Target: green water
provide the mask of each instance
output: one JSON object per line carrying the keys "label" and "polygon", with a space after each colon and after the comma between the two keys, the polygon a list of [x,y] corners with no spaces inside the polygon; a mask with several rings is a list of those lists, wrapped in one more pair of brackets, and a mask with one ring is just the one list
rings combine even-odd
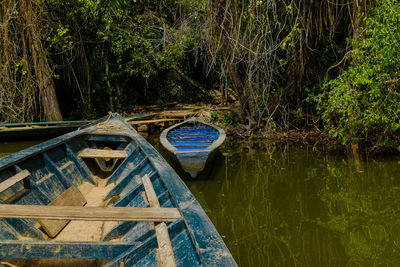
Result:
{"label": "green water", "polygon": [[[394,156],[385,158],[365,159],[357,163],[343,151],[321,146],[257,143],[227,141],[220,150],[224,156],[216,157],[211,173],[196,180],[185,179],[185,182],[199,201],[218,230],[239,266],[400,266],[400,158]],[[156,143],[154,145],[164,153]]]}
{"label": "green water", "polygon": [[24,142],[5,142],[1,143],[0,141],[0,158],[2,157],[16,152],[42,142],[43,141],[26,141]]}
{"label": "green water", "polygon": [[[400,160],[397,156],[369,159],[356,162],[342,151],[322,146],[314,147],[310,145],[257,143],[227,141],[221,149],[222,155],[217,155],[208,175],[203,176],[196,180],[184,178],[185,182],[201,204],[223,238],[239,266],[400,266]],[[10,145],[0,144],[0,152],[11,153],[31,143],[16,143],[14,151]],[[165,155],[156,138],[149,138],[155,147]]]}

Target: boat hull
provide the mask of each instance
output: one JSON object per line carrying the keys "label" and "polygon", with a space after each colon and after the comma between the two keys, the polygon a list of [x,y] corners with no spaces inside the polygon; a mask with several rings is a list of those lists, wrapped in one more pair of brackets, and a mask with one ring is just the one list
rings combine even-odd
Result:
{"label": "boat hull", "polygon": [[[72,259],[102,259],[101,263],[110,266],[129,266],[160,265],[166,259],[169,263],[171,254],[175,266],[236,266],[235,262],[215,228],[197,201],[183,182],[169,165],[154,148],[118,115],[112,115],[78,130],[0,159],[0,261],[18,265],[20,259],[39,259],[47,262],[51,259],[67,259],[72,267],[78,263]],[[64,264],[63,260],[55,261],[53,265]],[[21,265],[31,264],[28,260]]]}

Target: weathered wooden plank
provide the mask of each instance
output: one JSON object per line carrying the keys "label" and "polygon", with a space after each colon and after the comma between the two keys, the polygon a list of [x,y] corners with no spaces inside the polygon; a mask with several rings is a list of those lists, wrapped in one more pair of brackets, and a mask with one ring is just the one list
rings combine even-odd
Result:
{"label": "weathered wooden plank", "polygon": [[[72,186],[68,189],[48,205],[52,206],[84,206],[87,202],[81,193],[75,186]],[[54,237],[68,224],[70,220],[38,220],[38,222],[50,237]]]}
{"label": "weathered wooden plank", "polygon": [[147,174],[142,177],[142,180],[143,184],[146,194],[147,198],[149,202],[150,207],[160,207],[160,205],[157,196],[155,192],[151,181],[148,175]]}
{"label": "weathered wooden plank", "polygon": [[169,267],[176,266],[175,258],[174,255],[167,227],[165,223],[160,223],[155,226],[155,227],[157,238],[159,252],[160,260],[160,266],[164,266]]}
{"label": "weathered wooden plank", "polygon": [[151,208],[129,207],[85,207],[63,206],[22,205],[6,204],[0,204],[0,218],[12,218],[41,219],[58,220],[60,219],[90,221],[138,221],[161,222],[167,222],[174,221],[181,217],[179,211],[175,208]]}
{"label": "weathered wooden plank", "polygon": [[123,159],[127,157],[128,156],[126,151],[120,150],[110,150],[98,149],[84,148],[78,155],[78,157],[83,158],[110,158]]}
{"label": "weathered wooden plank", "polygon": [[149,120],[133,121],[127,122],[131,125],[147,124],[154,123],[169,122],[176,121],[180,121],[184,119],[177,118],[175,119],[161,119]]}
{"label": "weathered wooden plank", "polygon": [[193,114],[194,113],[187,112],[185,113],[165,113],[163,114],[164,118],[180,118],[185,119],[187,118],[189,114]]}
{"label": "weathered wooden plank", "polygon": [[[170,239],[168,232],[168,229],[165,223],[160,223],[155,226],[155,230],[157,238],[158,246],[158,250],[160,266],[165,266],[169,267],[176,266],[174,255]],[[151,181],[147,173],[142,179],[143,184],[150,207],[160,207],[159,201],[154,189]]]}
{"label": "weathered wooden plank", "polygon": [[28,170],[24,170],[20,172],[19,172],[15,175],[0,183],[0,193],[6,190],[17,183],[30,176],[30,172]]}
{"label": "weathered wooden plank", "polygon": [[114,258],[130,248],[137,246],[135,243],[117,242],[80,242],[50,241],[34,241],[26,240],[22,241],[16,240],[0,240],[0,258],[90,258],[94,259],[109,258]]}

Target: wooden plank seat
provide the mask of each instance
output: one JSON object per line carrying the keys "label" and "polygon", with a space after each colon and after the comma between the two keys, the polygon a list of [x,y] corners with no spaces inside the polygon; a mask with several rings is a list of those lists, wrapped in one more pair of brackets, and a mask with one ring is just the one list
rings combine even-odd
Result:
{"label": "wooden plank seat", "polygon": [[53,220],[70,220],[93,221],[137,221],[160,222],[172,222],[181,217],[179,210],[175,208],[152,208],[130,207],[90,207],[68,206],[53,206],[31,205],[0,204],[0,218],[40,219]]}
{"label": "wooden plank seat", "polygon": [[78,153],[78,157],[83,158],[102,158],[119,159],[123,159],[127,157],[128,155],[126,151],[124,150],[112,150],[98,149],[86,148],[84,149]]}
{"label": "wooden plank seat", "polygon": [[[30,176],[30,172],[27,170],[22,170],[13,176],[0,183],[0,193],[6,190],[22,180],[26,179]],[[29,187],[29,181],[28,179],[25,183],[24,181],[24,185],[26,188]]]}

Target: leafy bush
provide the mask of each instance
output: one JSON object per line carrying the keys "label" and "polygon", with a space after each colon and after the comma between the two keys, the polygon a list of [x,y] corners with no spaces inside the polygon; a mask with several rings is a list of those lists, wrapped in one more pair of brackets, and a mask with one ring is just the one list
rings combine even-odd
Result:
{"label": "leafy bush", "polygon": [[394,0],[380,0],[365,20],[365,39],[358,41],[353,41],[354,49],[351,54],[351,65],[338,77],[325,83],[323,87],[323,92],[319,96],[318,108],[332,136],[337,137],[344,143],[351,141],[356,142],[362,139],[366,141],[380,141],[384,143],[400,128],[400,82],[400,3]]}
{"label": "leafy bush", "polygon": [[226,126],[227,125],[234,125],[240,122],[241,120],[241,116],[239,114],[232,112],[229,113],[224,115],[224,119],[223,120]]}
{"label": "leafy bush", "polygon": [[219,112],[213,111],[212,110],[210,119],[211,123],[215,123],[219,121],[220,119],[220,117],[218,113]]}

